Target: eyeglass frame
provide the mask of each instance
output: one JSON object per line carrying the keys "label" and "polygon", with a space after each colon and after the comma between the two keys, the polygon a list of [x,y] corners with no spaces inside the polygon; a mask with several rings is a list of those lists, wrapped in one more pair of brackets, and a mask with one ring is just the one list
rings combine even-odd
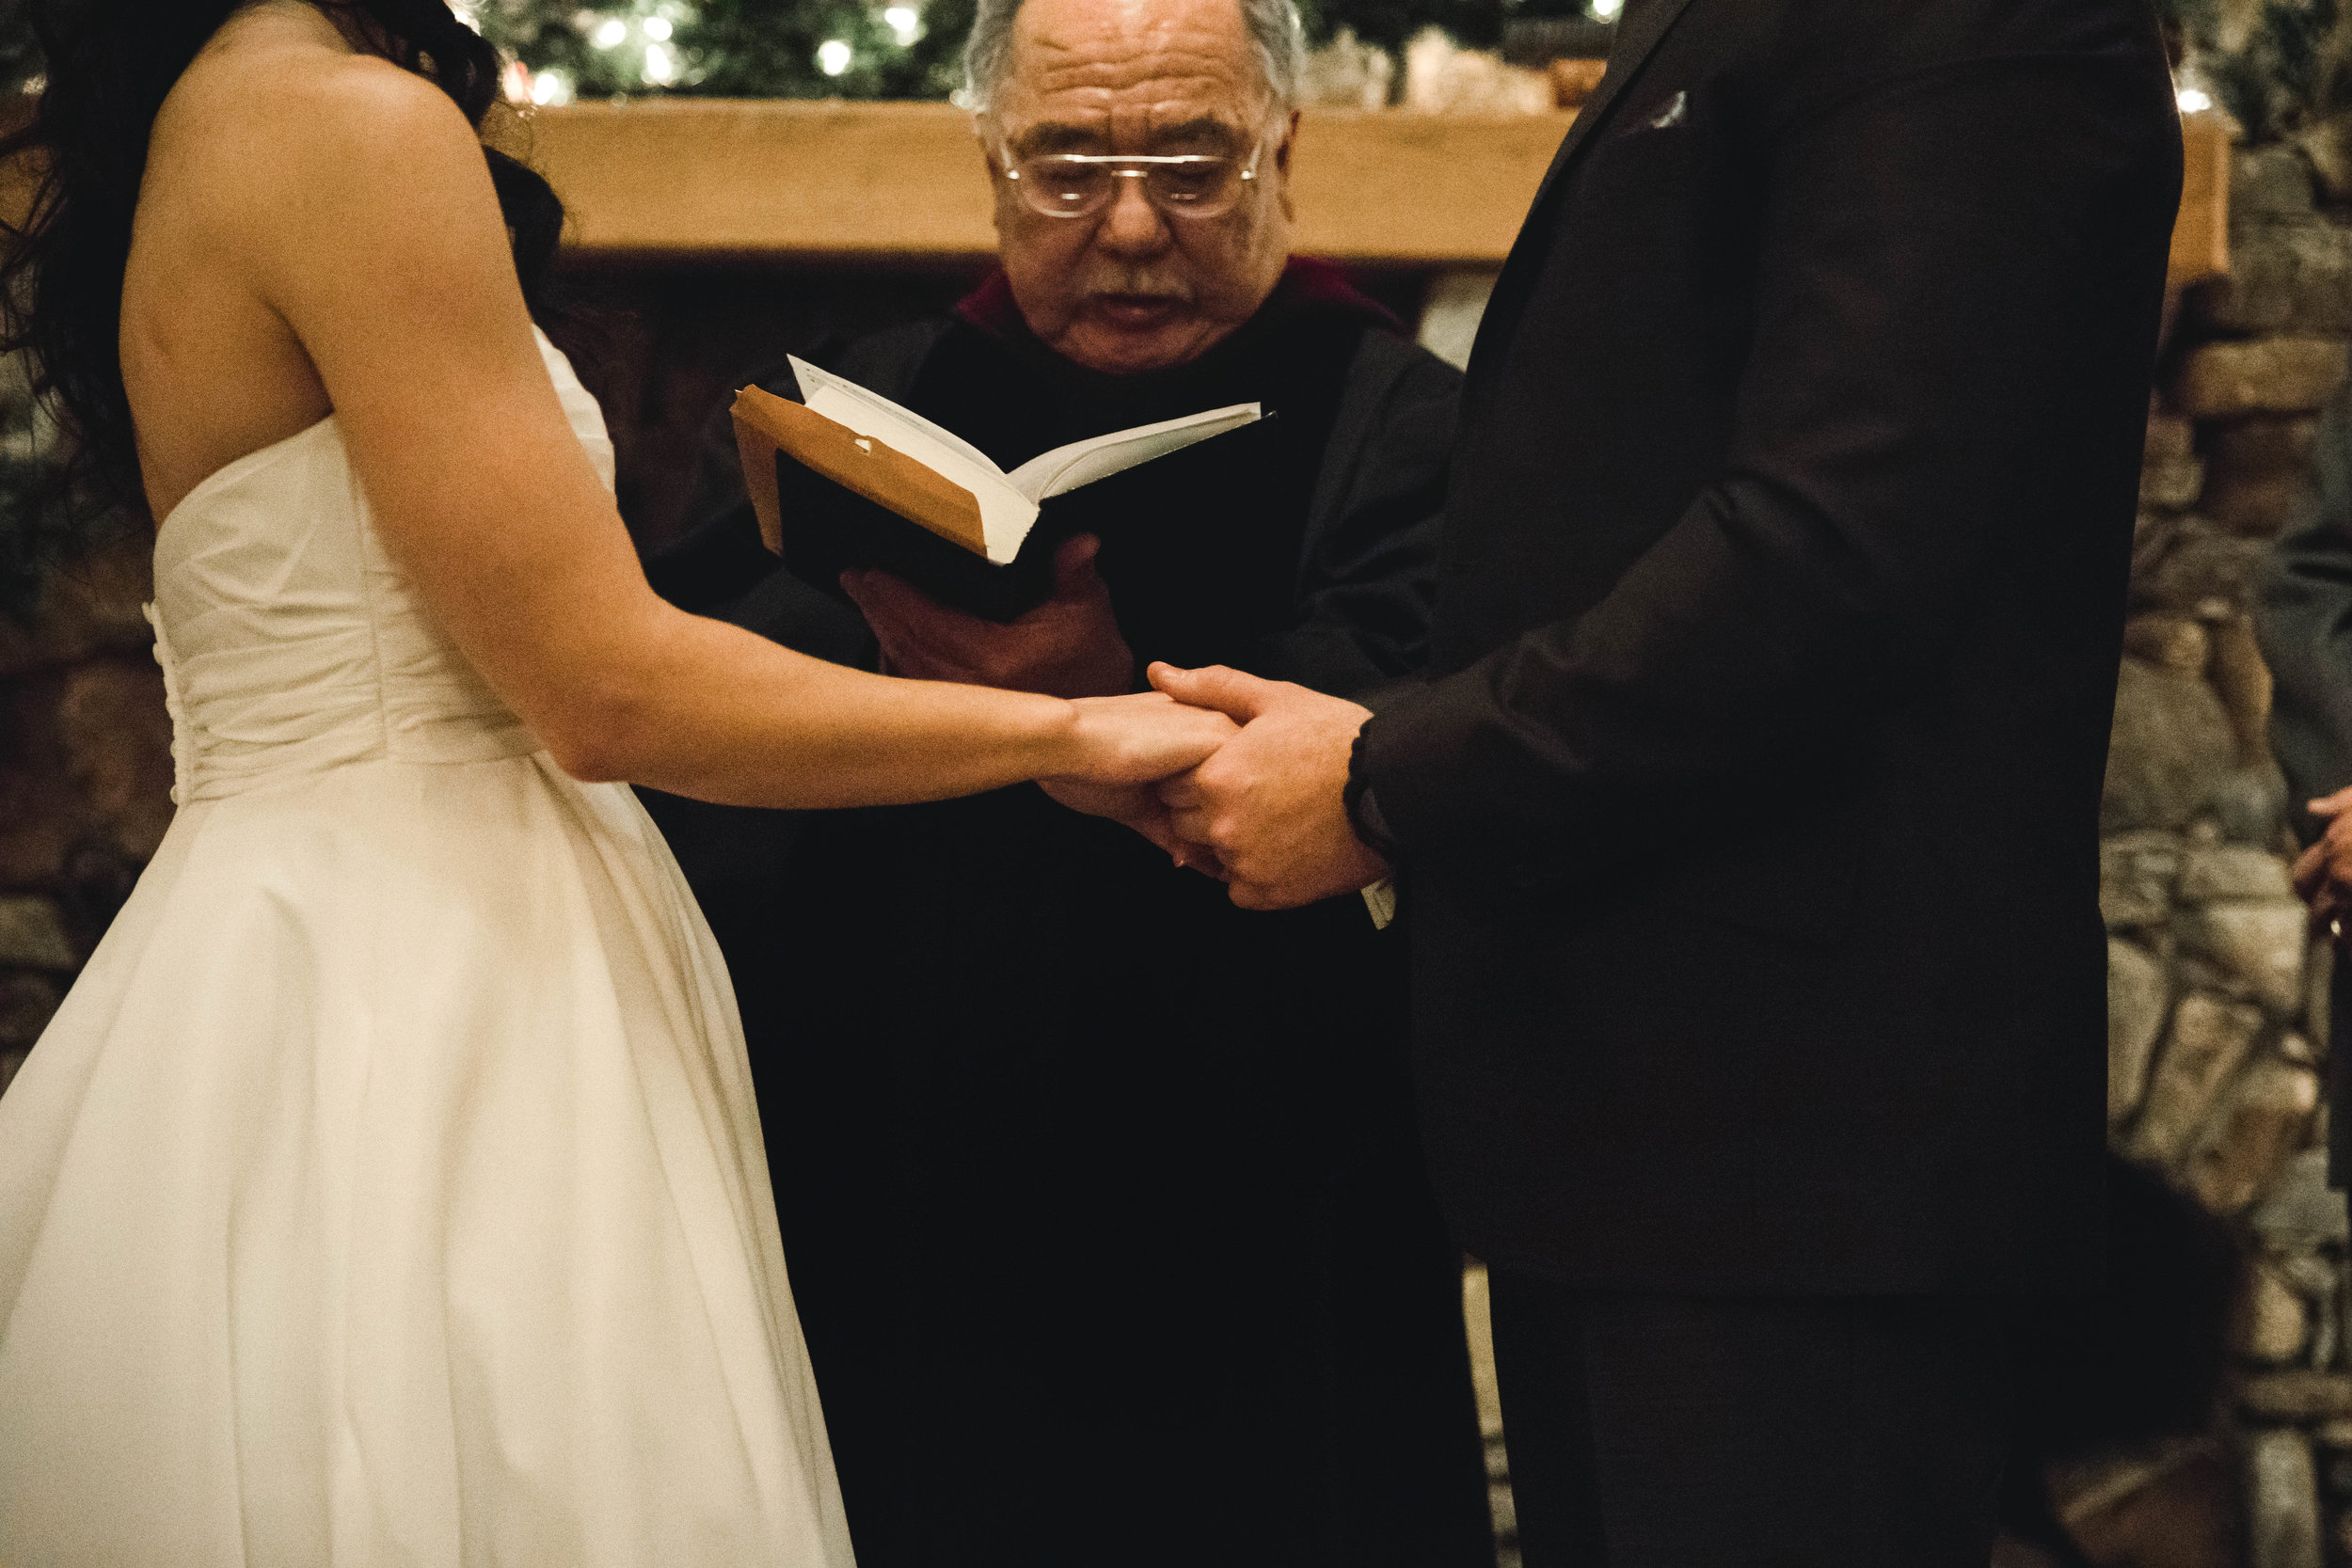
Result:
{"label": "eyeglass frame", "polygon": [[[1268,126],[1253,143],[1251,153],[1240,175],[1245,186],[1232,204],[1214,213],[1200,214],[1165,206],[1152,198],[1152,183],[1148,177],[1152,168],[1192,164],[1233,161],[1230,153],[1135,154],[1057,152],[1032,155],[1036,160],[1056,159],[1083,166],[1140,165],[1140,169],[1112,168],[1114,178],[1143,179],[1145,199],[1156,214],[1191,222],[1207,222],[1229,215],[1241,205],[1241,196],[1253,187],[1269,142],[1276,139],[1276,127]],[[1098,217],[1117,204],[1117,187],[1102,206],[1086,212],[1070,212],[1035,205],[1024,191],[1020,193],[1021,205],[1030,213],[1064,220]],[[1009,140],[1000,134],[993,138],[995,157],[1007,180],[1017,184],[1021,178]]]}

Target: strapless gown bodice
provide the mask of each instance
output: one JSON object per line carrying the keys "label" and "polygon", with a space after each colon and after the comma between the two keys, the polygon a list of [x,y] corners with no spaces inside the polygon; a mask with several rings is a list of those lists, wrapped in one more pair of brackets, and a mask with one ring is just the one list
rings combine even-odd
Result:
{"label": "strapless gown bodice", "polygon": [[[153,622],[174,726],[175,800],[184,802],[232,794],[275,780],[368,761],[467,762],[532,754],[539,743],[473,670],[416,600],[413,587],[388,553],[346,457],[337,420],[331,415],[296,435],[249,454],[205,479],[178,504],[157,533]],[[538,340],[568,420],[609,488],[613,479],[613,451],[598,406],[545,337]]]}
{"label": "strapless gown bodice", "polygon": [[[851,1553],[817,1392],[790,1298],[745,1049],[723,958],[667,848],[628,786],[566,777],[438,627],[383,539],[332,417],[205,479],[158,531],[153,618],[174,724],[179,809],[154,859],[0,1101],[0,1563],[338,1568],[850,1568]],[[612,451],[596,405],[544,338],[540,350],[581,445],[611,483]]]}

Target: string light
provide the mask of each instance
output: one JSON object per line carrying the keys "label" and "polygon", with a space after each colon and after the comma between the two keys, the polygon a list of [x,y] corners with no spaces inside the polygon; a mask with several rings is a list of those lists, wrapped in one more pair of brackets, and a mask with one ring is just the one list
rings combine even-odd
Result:
{"label": "string light", "polygon": [[590,42],[601,49],[614,49],[626,40],[628,30],[627,23],[619,18],[607,18],[596,24],[590,36]]}
{"label": "string light", "polygon": [[2184,87],[2176,94],[2178,109],[2185,114],[2195,114],[2209,110],[2214,104],[2209,94],[2196,87]]}
{"label": "string light", "polygon": [[673,36],[673,27],[670,20],[659,15],[646,18],[641,24],[642,32],[650,40],[660,43],[667,40]]}
{"label": "string light", "polygon": [[822,73],[830,77],[841,76],[848,70],[852,58],[852,50],[849,43],[840,40],[829,40],[820,44],[816,54],[816,63]]}
{"label": "string light", "polygon": [[532,103],[541,106],[556,106],[571,103],[576,95],[573,84],[568,72],[550,70],[540,71],[531,77],[529,94]]}
{"label": "string light", "polygon": [[642,75],[648,85],[665,86],[675,80],[678,73],[675,57],[670,48],[660,43],[655,43],[646,47]]}
{"label": "string light", "polygon": [[1617,17],[1622,9],[1623,0],[1591,0],[1591,11],[1596,18],[1602,21],[1610,21]]}
{"label": "string light", "polygon": [[909,6],[893,6],[882,11],[882,21],[892,29],[896,42],[902,47],[913,44],[921,37],[923,31],[918,11]]}

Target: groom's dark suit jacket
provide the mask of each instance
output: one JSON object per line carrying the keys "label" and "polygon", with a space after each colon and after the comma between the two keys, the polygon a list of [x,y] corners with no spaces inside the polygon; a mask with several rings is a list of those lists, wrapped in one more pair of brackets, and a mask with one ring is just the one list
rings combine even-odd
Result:
{"label": "groom's dark suit jacket", "polygon": [[1424,1123],[1442,1196],[1462,1243],[1495,1263],[1605,1289],[1794,1293],[2037,1290],[2097,1277],[2106,1008],[2094,826],[2118,660],[2137,478],[2181,154],[2167,66],[2145,0],[1630,0],[1605,83],[1568,137],[1502,274],[1475,346],[1446,525],[1431,681],[1376,698],[1356,767],[1400,849],[1412,921]]}

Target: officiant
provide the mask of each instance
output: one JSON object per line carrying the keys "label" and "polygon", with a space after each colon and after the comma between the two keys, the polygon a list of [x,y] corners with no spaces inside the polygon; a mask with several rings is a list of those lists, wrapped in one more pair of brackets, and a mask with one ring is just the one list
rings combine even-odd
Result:
{"label": "officiant", "polygon": [[[744,1015],[788,1259],[862,1564],[898,1564],[1490,1565],[1484,1475],[1463,1340],[1457,1261],[1429,1195],[1407,1089],[1402,932],[1379,930],[1355,895],[1279,916],[1248,914],[1123,828],[1065,811],[1030,786],[963,801],[790,816],[650,800],[723,946]],[[692,531],[650,568],[666,595],[822,657],[905,674],[1082,696],[1136,689],[1146,660],[1227,664],[1345,694],[1408,674],[1422,661],[1458,379],[1333,268],[1291,257],[1290,178],[1301,44],[1291,0],[983,0],[966,58],[1002,266],[950,313],[854,344],[827,366],[964,436],[1006,468],[1062,443],[1236,403],[1261,403],[1272,426],[1195,448],[1124,515],[1061,546],[1053,599],[1008,626],[960,613],[880,573],[803,583],[761,545],[724,417],[713,425]]]}

